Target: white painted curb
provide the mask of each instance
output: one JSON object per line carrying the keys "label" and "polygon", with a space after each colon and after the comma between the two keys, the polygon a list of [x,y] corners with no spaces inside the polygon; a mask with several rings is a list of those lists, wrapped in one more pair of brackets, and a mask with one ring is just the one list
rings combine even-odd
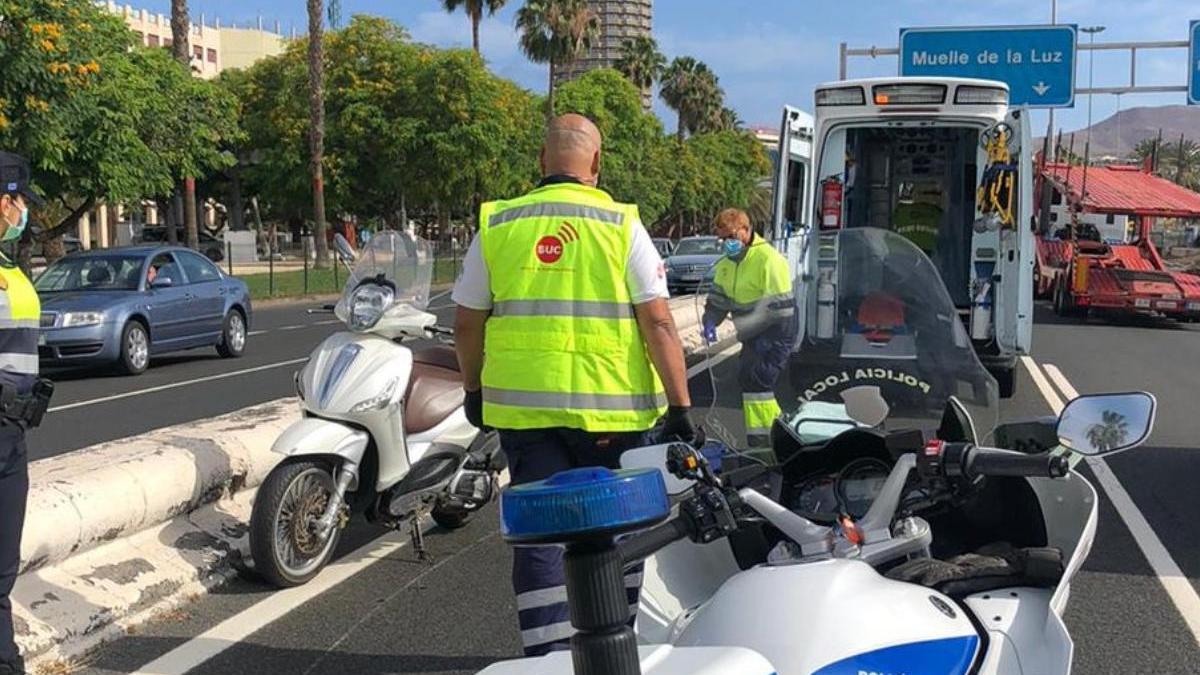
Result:
{"label": "white painted curb", "polygon": [[[281,399],[223,416],[167,428],[31,463],[31,488],[22,545],[21,570],[13,596],[18,642],[28,659],[71,658],[225,581],[233,572],[233,566],[248,550],[246,531],[255,489],[281,457],[269,452],[274,440],[300,415],[297,399]],[[687,355],[703,348],[695,297],[680,297],[669,301]],[[718,332],[722,339],[734,333],[729,321]]]}

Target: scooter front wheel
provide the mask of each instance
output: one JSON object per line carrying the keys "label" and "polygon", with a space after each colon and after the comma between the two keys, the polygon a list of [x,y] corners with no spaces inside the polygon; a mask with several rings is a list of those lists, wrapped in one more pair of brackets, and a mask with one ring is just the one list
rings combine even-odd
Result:
{"label": "scooter front wheel", "polygon": [[315,527],[336,488],[330,466],[324,463],[309,461],[284,462],[275,467],[260,486],[252,509],[249,537],[255,569],[265,580],[278,587],[284,588],[302,585],[312,579],[328,562],[340,537],[341,529],[336,524],[326,538],[320,537]]}

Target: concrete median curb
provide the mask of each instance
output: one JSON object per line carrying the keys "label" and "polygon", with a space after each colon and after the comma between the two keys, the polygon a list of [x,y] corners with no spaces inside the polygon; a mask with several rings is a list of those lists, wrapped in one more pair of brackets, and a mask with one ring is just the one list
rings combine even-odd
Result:
{"label": "concrete median curb", "polygon": [[[27,657],[41,662],[72,658],[225,581],[248,550],[246,532],[254,490],[280,458],[269,451],[276,437],[299,416],[297,399],[281,399],[218,417],[166,428],[35,462],[30,467],[31,486],[22,547],[20,574],[13,594],[18,640]],[[671,307],[687,355],[704,348],[693,297],[672,298]],[[733,333],[727,324],[719,334],[723,338]]]}

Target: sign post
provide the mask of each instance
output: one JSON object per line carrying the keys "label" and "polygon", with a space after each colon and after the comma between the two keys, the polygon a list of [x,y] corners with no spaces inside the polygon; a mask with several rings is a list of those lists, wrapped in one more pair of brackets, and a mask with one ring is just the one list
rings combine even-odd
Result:
{"label": "sign post", "polygon": [[1068,24],[1049,25],[983,27],[903,28],[900,32],[900,76],[967,77],[1002,81],[1009,85],[1011,105],[1052,108],[1074,106],[1076,27]]}
{"label": "sign post", "polygon": [[1189,70],[1188,80],[1188,104],[1193,105],[1200,105],[1200,20],[1195,20],[1190,23],[1189,38],[1188,66]]}

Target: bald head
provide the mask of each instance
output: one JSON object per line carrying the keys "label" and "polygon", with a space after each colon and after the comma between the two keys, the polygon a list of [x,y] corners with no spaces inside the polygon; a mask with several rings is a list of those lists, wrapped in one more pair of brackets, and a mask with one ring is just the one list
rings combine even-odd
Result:
{"label": "bald head", "polygon": [[602,140],[599,130],[591,120],[579,114],[569,113],[555,118],[550,123],[541,154],[541,165],[543,176],[565,175],[573,177],[588,185],[595,186],[598,180]]}

